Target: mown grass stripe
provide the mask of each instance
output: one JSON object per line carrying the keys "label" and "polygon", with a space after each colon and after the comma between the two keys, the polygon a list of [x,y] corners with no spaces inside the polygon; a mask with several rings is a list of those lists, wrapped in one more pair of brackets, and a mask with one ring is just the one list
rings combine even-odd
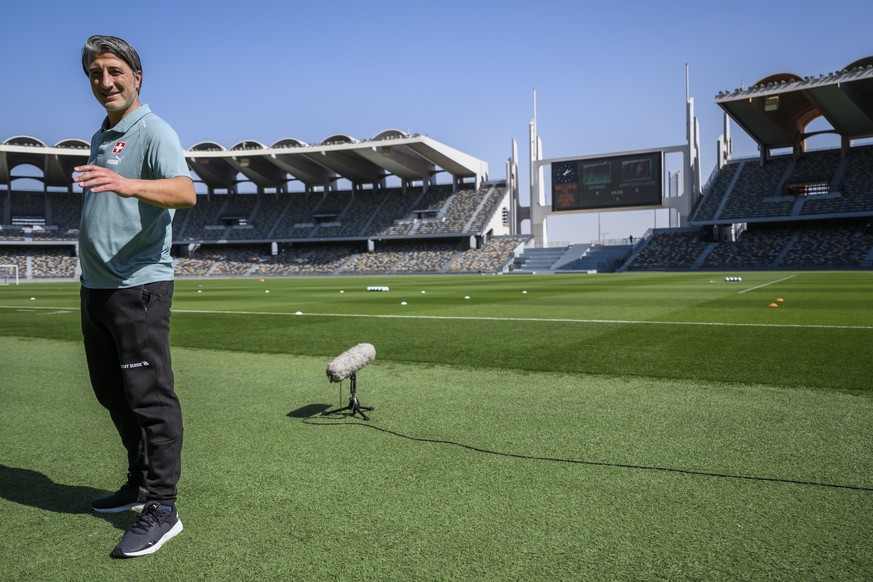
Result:
{"label": "mown grass stripe", "polygon": [[[174,309],[172,313],[232,315],[271,316],[367,318],[376,319],[442,320],[447,321],[493,321],[546,323],[564,323],[630,325],[656,325],[772,328],[793,329],[826,329],[873,330],[873,326],[851,325],[753,323],[731,322],[634,320],[608,319],[541,318],[525,317],[454,316],[432,315],[364,314],[315,313],[311,312],[301,313],[266,311],[204,310],[194,309]],[[34,310],[70,311],[72,308],[4,306],[0,305],[0,309],[13,309],[24,312]]]}

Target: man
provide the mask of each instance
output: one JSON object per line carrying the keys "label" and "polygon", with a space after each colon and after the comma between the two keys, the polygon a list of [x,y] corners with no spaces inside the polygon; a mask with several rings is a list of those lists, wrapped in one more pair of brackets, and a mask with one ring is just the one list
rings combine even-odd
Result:
{"label": "man", "polygon": [[97,101],[105,108],[107,117],[92,139],[88,164],[77,167],[74,181],[84,189],[79,241],[82,329],[90,378],[97,399],[108,411],[127,452],[128,480],[117,492],[93,501],[92,508],[98,512],[115,512],[142,508],[142,512],[110,554],[121,559],[151,554],[183,529],[175,506],[182,442],[181,406],[175,393],[169,346],[169,323],[174,274],[170,250],[174,209],[192,207],[197,198],[180,143],[173,129],[138,101],[143,71],[138,53],[124,40],[109,36],[91,36],[82,48],[82,64]]}

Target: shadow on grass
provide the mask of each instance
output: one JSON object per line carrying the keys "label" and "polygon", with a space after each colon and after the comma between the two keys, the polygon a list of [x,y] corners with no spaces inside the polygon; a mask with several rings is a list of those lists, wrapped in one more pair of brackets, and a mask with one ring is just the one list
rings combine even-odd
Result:
{"label": "shadow on grass", "polygon": [[[108,494],[105,490],[85,486],[67,485],[55,482],[43,474],[33,470],[11,467],[0,464],[0,498],[20,504],[52,512],[70,514],[91,514],[90,504],[93,499]],[[135,518],[135,512],[122,512],[110,514],[102,514],[94,513],[95,516],[105,520],[118,529],[125,530],[129,527]]]}
{"label": "shadow on grass", "polygon": [[287,413],[287,416],[291,418],[308,418],[319,414],[329,409],[332,406],[325,404],[310,404]]}

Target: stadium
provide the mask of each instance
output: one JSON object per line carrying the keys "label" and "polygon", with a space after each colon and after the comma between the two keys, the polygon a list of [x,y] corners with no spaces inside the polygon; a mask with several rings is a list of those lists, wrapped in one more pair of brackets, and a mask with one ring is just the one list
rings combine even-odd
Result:
{"label": "stadium", "polygon": [[[873,134],[873,57],[866,57],[826,75],[807,77],[782,73],[768,76],[749,87],[719,94],[714,102],[724,110],[725,130],[719,142],[718,162],[702,185],[697,127],[693,99],[688,98],[686,143],[643,152],[628,152],[574,159],[543,160],[535,122],[531,122],[530,205],[524,206],[519,192],[516,144],[505,165],[505,178],[490,179],[488,163],[425,136],[389,129],[365,140],[335,134],[314,145],[289,137],[269,146],[248,140],[226,148],[214,142],[197,143],[185,153],[199,191],[197,206],[179,212],[174,222],[174,247],[179,276],[257,276],[432,273],[585,272],[752,269],[863,269],[873,267],[873,182],[869,139]],[[87,161],[88,142],[68,139],[51,147],[32,137],[7,138],[0,147],[0,186],[3,190],[0,262],[21,279],[76,278],[78,270],[76,245],[81,199],[74,191],[72,168]],[[651,230],[637,240],[596,241],[587,245],[555,245],[548,239],[548,218],[558,213],[630,210],[642,208],[670,208],[672,228]],[[730,122],[742,128],[758,144],[758,159],[732,159]],[[623,178],[618,168],[644,158],[649,180]],[[840,140],[837,148],[813,149],[807,144],[825,133]],[[566,168],[574,180],[544,179],[544,168]],[[583,184],[592,168],[607,168],[605,182]],[[665,171],[665,158],[672,153],[682,158],[677,170]],[[809,132],[808,125],[823,118],[830,127]],[[20,190],[20,182],[41,184],[41,190]]]}
{"label": "stadium", "polygon": [[[529,184],[521,191],[515,142],[498,177],[486,162],[424,135],[389,129],[363,140],[339,133],[314,144],[288,137],[272,144],[199,142],[185,152],[199,194],[196,207],[177,211],[173,226],[177,284],[173,304],[173,360],[187,424],[180,506],[187,529],[160,553],[145,559],[154,579],[451,580],[616,580],[869,579],[873,574],[873,390],[869,360],[873,248],[873,56],[812,78],[779,73],[714,97],[725,118],[715,168],[702,169],[694,100],[686,95],[685,143],[545,159],[535,117],[529,124]],[[0,339],[4,405],[0,410],[0,509],[4,517],[0,551],[9,580],[125,580],[142,576],[142,565],[103,559],[134,514],[92,515],[89,500],[117,487],[120,459],[113,428],[93,398],[82,360],[77,247],[81,194],[74,189],[72,168],[88,160],[89,143],[74,138],[49,146],[35,137],[16,136],[0,144],[0,266]],[[550,240],[548,223],[557,217],[640,209],[668,210],[671,224],[639,237],[571,244]],[[348,385],[325,380],[325,363],[361,341],[375,345],[375,359],[358,373],[358,390],[370,418],[321,414],[346,402]],[[759,145],[755,158],[733,158],[731,125],[737,126]]]}

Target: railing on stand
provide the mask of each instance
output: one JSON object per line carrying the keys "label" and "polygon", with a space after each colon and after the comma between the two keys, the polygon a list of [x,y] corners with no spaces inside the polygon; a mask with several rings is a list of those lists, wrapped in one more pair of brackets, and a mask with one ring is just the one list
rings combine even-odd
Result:
{"label": "railing on stand", "polygon": [[536,249],[541,248],[564,248],[570,246],[571,243],[568,241],[551,241],[544,244],[533,240],[525,244],[525,248],[532,248]]}

